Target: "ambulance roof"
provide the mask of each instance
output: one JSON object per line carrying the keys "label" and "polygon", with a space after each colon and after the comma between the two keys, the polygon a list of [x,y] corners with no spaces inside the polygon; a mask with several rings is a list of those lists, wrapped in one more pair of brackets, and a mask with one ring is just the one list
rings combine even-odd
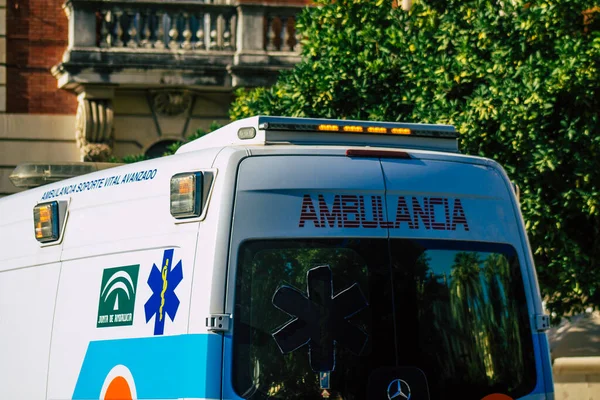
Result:
{"label": "ambulance roof", "polygon": [[410,149],[417,149],[458,153],[457,133],[454,127],[449,125],[403,123],[324,119],[260,116],[256,116],[233,122],[213,132],[180,147],[176,154],[185,153],[207,148],[237,145],[245,146],[254,145],[292,144],[305,145],[333,145],[390,147]]}
{"label": "ambulance roof", "polygon": [[480,163],[477,158],[463,155],[458,151],[457,134],[453,126],[443,125],[322,119],[258,116],[232,122],[213,132],[180,147],[175,156],[145,161],[127,165],[92,163],[73,163],[29,165],[16,167],[11,180],[24,182],[23,187],[35,187],[19,195],[8,196],[13,199],[34,196],[65,185],[109,177],[114,174],[125,175],[129,173],[138,172],[140,168],[150,169],[175,163],[184,168],[189,163],[197,164],[199,153],[203,154],[202,158],[211,164],[221,148],[228,147],[248,148],[251,152],[259,151],[264,152],[280,151],[284,153],[297,152],[313,152],[336,153],[341,147],[366,146],[373,148],[392,148],[409,150],[438,158],[471,158],[471,162]]}

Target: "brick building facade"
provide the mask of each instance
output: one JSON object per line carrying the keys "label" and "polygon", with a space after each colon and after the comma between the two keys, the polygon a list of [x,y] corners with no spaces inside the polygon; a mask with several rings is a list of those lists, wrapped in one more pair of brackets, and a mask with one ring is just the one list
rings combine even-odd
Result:
{"label": "brick building facade", "polygon": [[106,157],[155,152],[157,148],[187,136],[198,128],[207,128],[212,121],[226,122],[234,88],[272,84],[278,70],[292,67],[300,58],[295,32],[295,17],[309,0],[184,0],[162,4],[150,1],[136,0],[121,4],[99,0],[0,0],[0,196],[20,191],[7,178],[17,165],[24,162],[56,162],[90,160],[102,161]]}
{"label": "brick building facade", "polygon": [[7,43],[6,50],[7,92],[8,98],[6,112],[20,114],[60,114],[73,115],[77,107],[77,97],[71,93],[57,89],[56,79],[49,73],[51,68],[59,63],[68,44],[68,19],[58,0],[33,0],[29,1],[15,0],[8,0],[6,12],[6,35]]}

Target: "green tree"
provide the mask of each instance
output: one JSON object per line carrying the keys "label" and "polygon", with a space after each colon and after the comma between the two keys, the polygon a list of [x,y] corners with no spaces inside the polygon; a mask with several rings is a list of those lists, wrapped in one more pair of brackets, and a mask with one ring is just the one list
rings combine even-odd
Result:
{"label": "green tree", "polygon": [[274,87],[240,91],[230,111],[232,120],[257,114],[453,124],[458,129],[463,153],[485,156],[498,160],[521,189],[521,206],[538,271],[541,288],[551,310],[560,314],[600,305],[600,106],[600,14],[592,12],[595,0],[417,0],[409,11],[393,7],[390,0],[316,0],[319,6],[306,9],[299,17],[297,25],[303,35],[303,61],[292,70],[283,72]]}

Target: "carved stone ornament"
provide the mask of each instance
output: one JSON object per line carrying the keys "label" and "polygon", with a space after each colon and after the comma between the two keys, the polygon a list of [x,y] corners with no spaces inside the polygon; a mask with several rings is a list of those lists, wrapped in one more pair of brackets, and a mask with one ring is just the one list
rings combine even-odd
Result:
{"label": "carved stone ornament", "polygon": [[154,94],[153,100],[153,108],[158,115],[165,116],[177,116],[185,113],[190,109],[192,102],[192,95],[186,91],[162,91]]}
{"label": "carved stone ornament", "polygon": [[76,139],[83,161],[93,161],[100,162],[107,161],[112,154],[114,138],[113,115],[112,104],[110,100],[100,100],[80,99],[76,115]]}

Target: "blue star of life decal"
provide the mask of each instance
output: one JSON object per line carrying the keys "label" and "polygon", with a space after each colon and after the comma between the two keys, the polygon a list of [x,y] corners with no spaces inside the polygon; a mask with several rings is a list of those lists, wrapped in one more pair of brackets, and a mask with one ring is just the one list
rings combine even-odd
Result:
{"label": "blue star of life decal", "polygon": [[183,278],[183,272],[181,259],[174,268],[173,265],[173,259],[174,249],[164,250],[163,260],[161,268],[157,267],[154,263],[147,281],[153,293],[144,306],[145,310],[146,322],[147,324],[154,315],[155,319],[154,330],[154,335],[163,335],[164,331],[166,316],[168,315],[172,321],[174,321],[180,302],[174,291]]}

